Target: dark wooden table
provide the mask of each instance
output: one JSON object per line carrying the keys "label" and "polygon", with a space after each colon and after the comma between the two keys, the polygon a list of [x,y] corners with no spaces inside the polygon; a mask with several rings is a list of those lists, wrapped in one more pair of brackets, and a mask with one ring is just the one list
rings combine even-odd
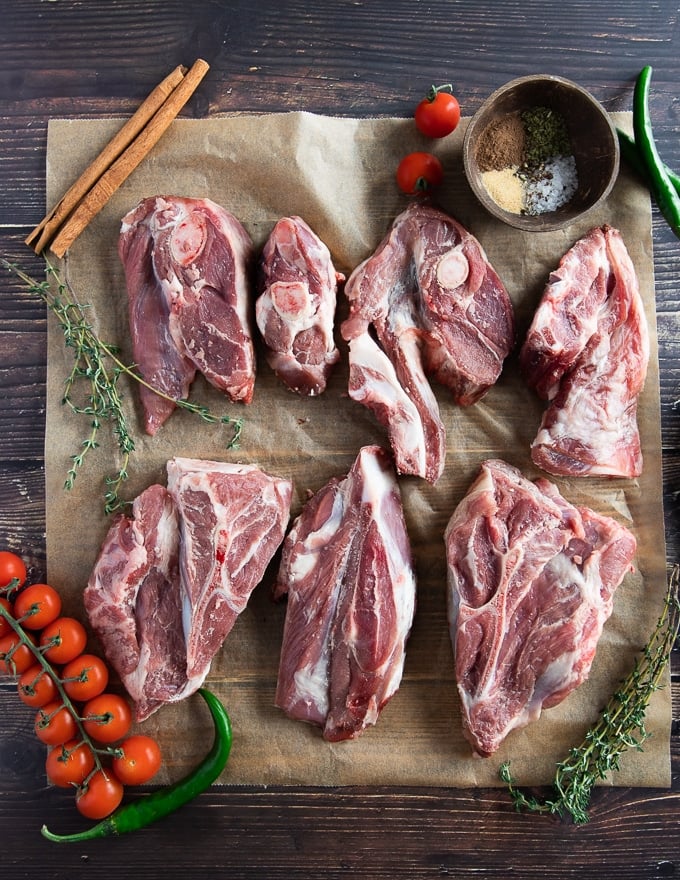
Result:
{"label": "dark wooden table", "polygon": [[[668,164],[680,170],[680,23],[677,3],[564,0],[560,3],[391,0],[231,0],[82,2],[78,0],[0,0],[0,253],[38,275],[43,265],[22,242],[44,213],[47,120],[51,117],[93,118],[130,115],[150,89],[175,65],[206,57],[212,69],[183,114],[200,118],[221,112],[302,109],[324,114],[408,116],[430,83],[453,82],[465,115],[472,115],[490,91],[515,76],[533,72],[556,73],[579,81],[611,111],[631,109],[633,81],[644,64],[654,65],[651,110],[659,147]],[[680,665],[676,651],[673,661],[674,715],[672,742],[673,783],[670,790],[598,788],[593,797],[590,824],[580,827],[543,817],[515,814],[505,790],[215,788],[164,822],[133,836],[59,849],[40,838],[39,825],[48,818],[54,827],[73,827],[72,794],[45,786],[42,751],[9,679],[0,680],[0,875],[4,880],[91,877],[196,877],[201,872],[232,878],[456,877],[607,878],[626,880],[680,876]],[[12,277],[0,278],[0,546],[20,553],[30,562],[32,578],[45,577],[45,495],[43,481],[46,320],[44,309]],[[667,553],[670,563],[679,557],[680,415],[674,404],[680,393],[679,285],[680,244],[654,209],[654,251],[660,354]]]}

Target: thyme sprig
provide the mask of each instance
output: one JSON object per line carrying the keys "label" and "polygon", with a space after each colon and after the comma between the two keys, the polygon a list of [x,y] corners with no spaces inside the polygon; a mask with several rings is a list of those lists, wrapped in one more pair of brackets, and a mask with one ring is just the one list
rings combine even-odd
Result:
{"label": "thyme sprig", "polygon": [[661,687],[661,679],[680,629],[680,600],[678,593],[679,567],[675,566],[671,572],[663,608],[654,630],[631,671],[608,701],[597,722],[589,729],[580,745],[570,750],[567,757],[557,765],[553,786],[554,796],[543,800],[526,795],[516,788],[510,772],[510,762],[504,762],[499,769],[500,778],[507,786],[517,810],[554,814],[563,817],[569,814],[576,825],[588,822],[588,810],[592,791],[597,781],[618,770],[620,757],[629,748],[643,751],[643,743],[650,736],[645,727],[646,710],[652,694]]}
{"label": "thyme sprig", "polygon": [[[90,429],[78,453],[71,456],[71,465],[67,473],[64,485],[65,490],[72,490],[79,470],[83,465],[87,454],[99,446],[98,436],[103,424],[109,423],[122,457],[120,468],[112,475],[105,477],[105,513],[112,513],[125,505],[119,494],[126,477],[130,456],[136,449],[123,406],[123,397],[119,388],[119,380],[123,374],[166,400],[171,400],[179,407],[195,414],[207,423],[232,425],[233,433],[227,448],[238,448],[243,426],[243,419],[215,415],[206,406],[184,400],[176,400],[148,383],[139,374],[134,367],[126,364],[120,359],[118,347],[101,339],[94,329],[87,315],[90,305],[79,302],[69,282],[62,278],[46,258],[46,281],[38,281],[4,258],[0,258],[0,265],[14,274],[25,284],[28,291],[38,296],[55,316],[63,333],[65,345],[75,354],[73,366],[65,381],[62,402],[75,414],[90,418]],[[80,389],[81,380],[85,381],[87,390],[83,403],[76,400],[76,386]]]}

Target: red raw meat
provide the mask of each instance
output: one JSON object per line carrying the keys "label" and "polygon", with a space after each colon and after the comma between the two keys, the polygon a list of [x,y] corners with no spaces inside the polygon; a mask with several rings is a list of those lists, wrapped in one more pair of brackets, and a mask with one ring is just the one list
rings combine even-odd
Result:
{"label": "red raw meat", "polygon": [[465,735],[477,753],[489,757],[511,731],[538,719],[543,708],[554,707],[588,677],[602,629],[612,610],[615,590],[632,567],[637,542],[630,531],[610,518],[568,503],[553,484],[541,478],[531,483],[515,468],[500,460],[488,460],[450,519],[445,534],[448,574],[449,621]]}
{"label": "red raw meat", "polygon": [[396,474],[388,454],[379,447],[363,447],[345,479],[333,479],[309,500],[285,540],[275,596],[287,595],[287,607],[275,703],[292,718],[321,726],[325,740],[334,741],[356,738],[368,725],[375,724],[383,707],[400,686],[407,642],[415,607],[415,579]]}
{"label": "red raw meat", "polygon": [[498,379],[503,362],[514,343],[515,329],[513,307],[504,286],[489,263],[478,241],[461,224],[434,207],[414,203],[399,215],[375,252],[352,272],[344,290],[350,302],[350,315],[340,328],[350,350],[350,396],[369,407],[387,429],[398,472],[421,476],[434,483],[443,471],[445,450],[445,434],[437,403],[424,375],[430,374],[452,391],[455,402],[467,406],[478,400]]}
{"label": "red raw meat", "polygon": [[580,476],[599,475],[639,477],[643,464],[637,420],[638,398],[645,381],[649,357],[648,329],[635,270],[620,233],[608,226],[592,229],[565,254],[557,270],[551,275],[520,353],[520,364],[528,384],[550,402],[532,446],[532,460],[551,474]]}
{"label": "red raw meat", "polygon": [[201,685],[206,671],[193,680],[187,677],[185,644],[182,623],[182,606],[179,588],[179,529],[175,507],[167,490],[159,485],[152,485],[134,500],[131,516],[119,515],[109,530],[84,593],[84,605],[93,629],[102,643],[106,657],[117,673],[135,704],[136,720],[142,721],[164,703],[179,700],[193,692]]}
{"label": "red raw meat", "polygon": [[253,255],[253,245],[246,231],[234,216],[210,200],[158,196],[145,199],[123,218],[118,251],[125,268],[134,359],[144,380],[170,397],[169,401],[140,386],[146,432],[154,434],[176,407],[172,401],[186,398],[197,370],[233,400],[248,403],[252,400],[255,377],[255,364],[249,300],[249,273]]}
{"label": "red raw meat", "polygon": [[335,271],[328,248],[300,217],[293,216],[277,221],[264,247],[260,263],[260,287],[262,291],[256,303],[256,320],[267,347],[267,361],[282,381],[293,391],[310,396],[322,393],[333,367],[341,358],[333,336],[338,282],[345,277]]}
{"label": "red raw meat", "polygon": [[292,488],[291,481],[269,475],[255,466],[175,458],[168,462],[168,489],[177,507],[180,524],[180,566],[183,603],[186,617],[187,675],[194,676],[206,667],[227,636],[284,537],[289,517]]}
{"label": "red raw meat", "polygon": [[[395,354],[410,372],[410,380],[407,386],[402,386],[394,363],[367,331],[349,341],[349,394],[352,399],[369,407],[380,423],[387,427],[390,444],[400,473],[420,475],[433,484],[441,474],[445,457],[445,430],[439,414],[438,404],[423,371],[415,334],[402,334],[401,347]],[[409,350],[414,356],[408,357]]]}
{"label": "red raw meat", "polygon": [[149,206],[143,202],[133,215],[128,215],[128,225],[119,238],[119,252],[125,267],[133,357],[142,378],[165,396],[161,396],[143,385],[139,384],[139,393],[144,415],[144,424],[147,434],[154,435],[176,408],[175,400],[187,398],[197,370],[187,356],[178,350],[170,332],[169,321],[170,307],[161,292],[152,257],[154,243],[150,225],[142,221]]}
{"label": "red raw meat", "polygon": [[168,463],[169,490],[154,484],[134,499],[131,516],[120,515],[113,523],[103,543],[83,597],[91,625],[101,641],[107,657],[135,703],[136,720],[141,721],[166,702],[175,702],[193,693],[204,681],[211,663],[283,539],[289,516],[292,483],[269,475],[255,467],[176,458]]}

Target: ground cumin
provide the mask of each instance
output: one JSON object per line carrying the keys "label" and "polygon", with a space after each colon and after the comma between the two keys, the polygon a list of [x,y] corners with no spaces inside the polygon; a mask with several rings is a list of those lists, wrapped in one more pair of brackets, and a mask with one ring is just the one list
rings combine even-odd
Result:
{"label": "ground cumin", "polygon": [[526,134],[519,112],[514,112],[506,115],[488,124],[482,133],[478,145],[476,155],[477,163],[481,172],[490,171],[499,171],[510,166],[518,167],[523,164],[524,158]]}

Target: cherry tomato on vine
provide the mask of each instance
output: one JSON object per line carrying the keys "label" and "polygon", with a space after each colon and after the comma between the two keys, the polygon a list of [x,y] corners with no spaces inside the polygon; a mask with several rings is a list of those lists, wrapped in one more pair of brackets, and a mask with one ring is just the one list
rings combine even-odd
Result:
{"label": "cherry tomato on vine", "polygon": [[95,820],[102,819],[111,814],[119,805],[123,797],[124,787],[111,771],[106,773],[99,769],[89,779],[86,785],[79,789],[76,798],[76,806],[80,813],[87,818]]}
{"label": "cherry tomato on vine", "polygon": [[32,630],[42,629],[57,619],[61,611],[62,602],[60,596],[54,588],[46,584],[39,583],[28,586],[18,594],[14,602],[14,617],[20,619],[23,627]]}
{"label": "cherry tomato on vine", "polygon": [[35,733],[39,740],[48,745],[60,745],[75,737],[77,726],[73,716],[60,700],[54,700],[39,709],[35,719]]}
{"label": "cherry tomato on vine", "polygon": [[461,113],[459,103],[455,96],[445,89],[451,89],[450,83],[442,86],[432,86],[427,95],[417,106],[414,115],[415,123],[420,132],[428,137],[440,138],[452,133],[459,124]]}
{"label": "cherry tomato on vine", "polygon": [[[22,643],[18,634],[13,631],[9,634],[0,639],[0,673],[12,675],[20,675],[35,663],[35,656],[31,650],[27,645]],[[34,640],[31,636],[27,634],[27,638]]]}
{"label": "cherry tomato on vine", "polygon": [[19,581],[18,587],[24,584],[27,576],[27,569],[22,559],[15,554],[9,551],[0,551],[0,588],[6,587],[15,579]]}
{"label": "cherry tomato on vine", "polygon": [[86,703],[82,710],[83,726],[89,736],[101,743],[111,743],[122,738],[127,734],[132,722],[132,715],[130,707],[126,700],[116,694],[108,693],[103,693]]}
{"label": "cherry tomato on vine", "polygon": [[421,194],[440,184],[443,179],[443,168],[439,159],[430,153],[424,152],[413,152],[404,157],[399,164],[396,174],[397,183],[401,190],[407,194],[412,195]]}
{"label": "cherry tomato on vine", "polygon": [[[0,616],[0,638],[9,634],[14,631],[5,617]],[[6,612],[13,616],[13,607],[11,602],[5,598],[0,598],[0,603]]]}
{"label": "cherry tomato on vine", "polygon": [[46,774],[52,783],[60,787],[67,787],[82,784],[94,768],[94,755],[87,744],[76,739],[72,739],[51,749],[46,759]]}
{"label": "cherry tomato on vine", "polygon": [[100,657],[90,654],[82,654],[66,664],[62,670],[61,677],[65,691],[71,699],[81,702],[86,702],[101,694],[106,688],[109,678],[109,672],[105,663]]}
{"label": "cherry tomato on vine", "polygon": [[42,631],[40,638],[40,646],[51,645],[44,652],[44,657],[52,663],[65,664],[74,659],[83,652],[87,641],[87,634],[82,624],[74,618],[68,617],[58,617]]}
{"label": "cherry tomato on vine", "polygon": [[17,684],[19,698],[27,705],[35,708],[39,708],[56,699],[58,695],[56,684],[40,664],[35,663],[22,673]]}
{"label": "cherry tomato on vine", "polygon": [[160,769],[162,758],[160,748],[155,739],[145,735],[133,735],[122,742],[118,747],[123,753],[112,760],[112,769],[119,780],[125,785],[140,785],[149,781]]}

